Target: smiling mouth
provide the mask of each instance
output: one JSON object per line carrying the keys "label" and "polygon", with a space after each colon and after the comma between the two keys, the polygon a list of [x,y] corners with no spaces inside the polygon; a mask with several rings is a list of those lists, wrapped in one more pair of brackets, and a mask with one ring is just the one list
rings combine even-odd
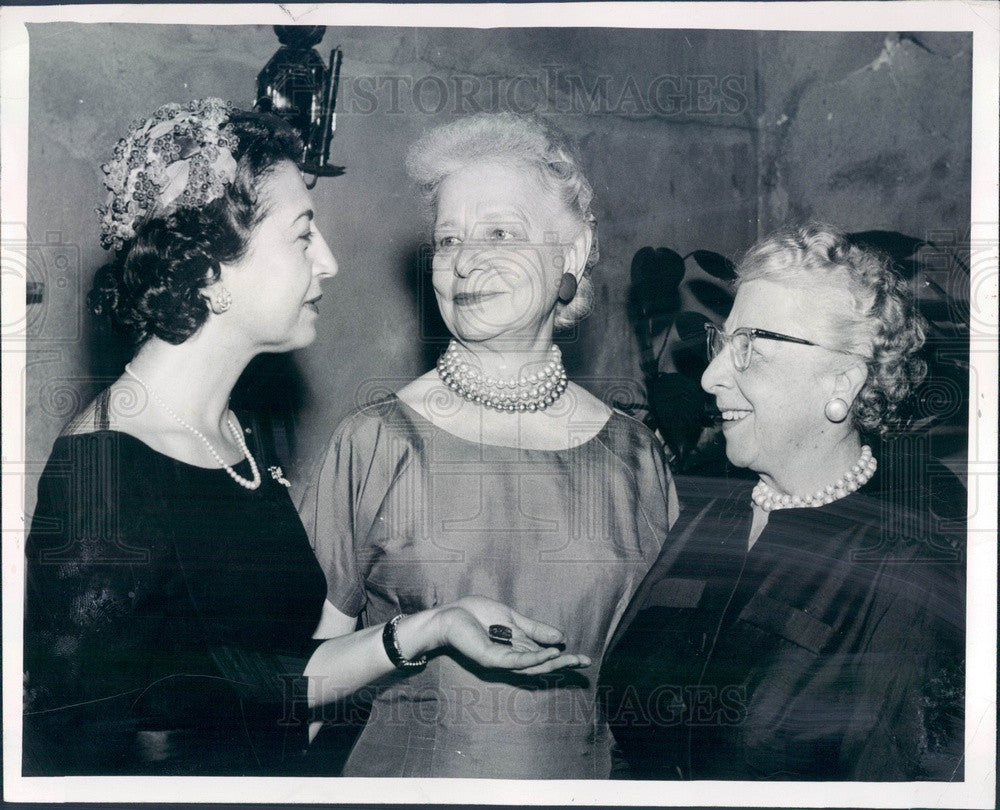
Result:
{"label": "smiling mouth", "polygon": [[753,411],[746,409],[723,409],[720,413],[721,420],[724,422],[737,422],[746,418]]}
{"label": "smiling mouth", "polygon": [[462,292],[455,295],[452,300],[454,304],[462,306],[477,304],[489,299],[502,295],[502,292],[494,291],[477,291],[475,292]]}

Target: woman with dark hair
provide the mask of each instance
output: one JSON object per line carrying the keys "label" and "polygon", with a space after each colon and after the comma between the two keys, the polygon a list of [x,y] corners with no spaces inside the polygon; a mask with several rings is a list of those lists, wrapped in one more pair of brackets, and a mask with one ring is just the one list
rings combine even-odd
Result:
{"label": "woman with dark hair", "polygon": [[[116,253],[96,275],[89,303],[130,338],[136,350],[123,375],[81,413],[57,440],[43,475],[26,551],[24,770],[25,775],[108,774],[275,774],[295,771],[307,744],[308,708],[329,703],[435,649],[449,645],[485,666],[544,673],[579,660],[554,648],[562,634],[488,600],[471,598],[319,644],[311,639],[320,618],[327,585],[287,491],[288,481],[228,405],[232,388],[254,355],[302,348],[314,340],[321,281],[337,273],[337,265],[315,223],[312,203],[295,162],[302,150],[298,138],[279,118],[234,110],[222,101],[208,99],[161,107],[149,120],[136,122],[105,168],[109,198],[102,210],[102,243]],[[502,623],[508,645],[492,642],[487,627]]]}
{"label": "woman with dark hair", "polygon": [[730,462],[758,473],[756,485],[708,480],[683,489],[684,512],[618,628],[602,673],[609,720],[632,779],[902,780],[961,780],[963,757],[965,492],[952,473],[920,455],[922,443],[904,435],[904,408],[925,375],[923,323],[909,289],[884,257],[853,244],[837,229],[815,223],[780,231],[755,245],[737,266],[737,294],[724,329],[709,325],[709,358],[701,386],[715,396]]}

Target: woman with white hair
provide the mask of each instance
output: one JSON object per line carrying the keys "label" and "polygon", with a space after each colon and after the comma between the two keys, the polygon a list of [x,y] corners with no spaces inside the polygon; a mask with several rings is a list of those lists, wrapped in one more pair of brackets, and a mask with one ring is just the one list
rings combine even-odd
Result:
{"label": "woman with white hair", "polygon": [[709,357],[701,385],[717,399],[729,460],[758,474],[758,483],[716,482],[685,498],[686,511],[669,544],[644,581],[617,632],[602,674],[609,718],[633,779],[948,780],[962,779],[964,670],[964,491],[948,469],[920,457],[921,445],[904,436],[902,410],[924,376],[924,326],[907,286],[884,257],[853,244],[835,228],[813,223],[780,231],[754,246],[738,265],[737,295],[724,329],[709,327]]}
{"label": "woman with white hair", "polygon": [[[610,633],[677,514],[677,501],[657,440],[642,424],[611,408],[568,379],[552,335],[555,328],[573,325],[590,310],[593,295],[590,274],[598,256],[591,188],[569,148],[538,120],[509,114],[478,114],[442,126],[425,135],[411,150],[407,166],[434,209],[433,285],[441,315],[454,338],[434,368],[391,396],[359,410],[338,428],[301,511],[328,580],[328,605],[320,635],[339,636],[361,624],[366,627],[472,594],[487,596],[562,629],[567,649],[579,654],[578,668],[545,677],[489,672],[448,649],[419,662],[409,661],[375,694],[370,717],[343,770],[350,776],[454,776],[509,778],[602,778],[610,772],[610,735],[596,711],[596,676]],[[490,629],[497,644],[505,643],[503,626]]]}

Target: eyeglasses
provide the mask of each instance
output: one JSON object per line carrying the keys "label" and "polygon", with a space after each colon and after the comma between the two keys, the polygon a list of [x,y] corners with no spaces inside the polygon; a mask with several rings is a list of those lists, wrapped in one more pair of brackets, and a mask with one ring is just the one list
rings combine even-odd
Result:
{"label": "eyeglasses", "polygon": [[727,343],[729,344],[731,355],[735,368],[739,371],[746,371],[749,367],[752,355],[753,341],[758,338],[824,348],[838,353],[864,357],[855,353],[825,347],[808,340],[757,328],[741,327],[728,334],[713,324],[707,322],[704,326],[707,334],[707,354],[710,362],[720,354]]}

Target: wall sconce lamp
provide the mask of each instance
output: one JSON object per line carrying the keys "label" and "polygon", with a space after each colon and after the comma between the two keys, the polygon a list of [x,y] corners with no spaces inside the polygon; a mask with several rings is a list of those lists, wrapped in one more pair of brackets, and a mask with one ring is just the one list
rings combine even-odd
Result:
{"label": "wall sconce lamp", "polygon": [[258,75],[256,110],[277,114],[288,122],[301,136],[305,148],[298,166],[304,173],[313,175],[313,181],[306,186],[313,189],[319,177],[329,177],[344,174],[345,167],[329,164],[330,145],[336,129],[335,111],[342,57],[341,48],[333,48],[328,67],[314,48],[323,38],[326,26],[273,26],[282,45]]}

